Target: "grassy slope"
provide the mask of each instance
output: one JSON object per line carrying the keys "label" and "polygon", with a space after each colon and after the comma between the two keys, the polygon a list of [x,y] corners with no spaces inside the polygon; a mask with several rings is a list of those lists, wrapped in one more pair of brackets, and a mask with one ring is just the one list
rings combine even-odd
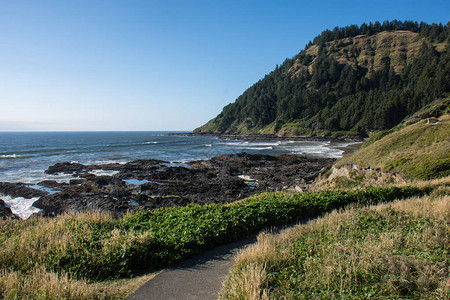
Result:
{"label": "grassy slope", "polygon": [[347,164],[355,164],[361,168],[379,168],[388,171],[393,171],[398,172],[409,178],[426,179],[436,178],[449,175],[450,173],[450,115],[441,116],[438,120],[431,120],[431,123],[438,122],[434,125],[428,124],[426,120],[407,126],[397,131],[394,131],[378,140],[375,136],[373,140],[369,140],[362,148],[351,155],[345,157],[337,162],[335,167],[339,167]]}
{"label": "grassy slope", "polygon": [[450,197],[435,195],[366,208],[354,208],[339,212],[334,212],[327,216],[296,227],[277,235],[263,234],[258,237],[258,242],[240,253],[236,259],[236,264],[227,279],[221,294],[221,299],[414,299],[450,299],[449,257],[450,251]]}

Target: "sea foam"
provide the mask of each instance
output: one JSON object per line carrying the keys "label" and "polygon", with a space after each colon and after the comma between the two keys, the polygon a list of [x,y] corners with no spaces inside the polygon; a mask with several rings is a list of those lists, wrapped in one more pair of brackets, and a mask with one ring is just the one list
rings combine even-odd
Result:
{"label": "sea foam", "polygon": [[97,169],[89,172],[91,174],[98,176],[112,176],[117,174],[121,172],[120,171],[114,170],[105,170]]}
{"label": "sea foam", "polygon": [[13,214],[21,218],[21,219],[25,219],[29,218],[32,214],[40,211],[41,210],[31,205],[41,197],[36,197],[28,199],[21,197],[15,197],[0,195],[0,197],[11,210]]}

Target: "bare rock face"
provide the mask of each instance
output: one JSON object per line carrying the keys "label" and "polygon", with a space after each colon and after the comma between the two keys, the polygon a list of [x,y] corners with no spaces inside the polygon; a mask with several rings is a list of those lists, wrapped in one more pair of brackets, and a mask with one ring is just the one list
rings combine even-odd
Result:
{"label": "bare rock face", "polygon": [[[43,196],[32,205],[43,210],[40,214],[50,216],[56,215],[68,211],[78,211],[94,209],[107,211],[119,215],[131,210],[142,209],[153,209],[161,207],[182,206],[192,203],[204,204],[209,203],[226,203],[238,200],[260,192],[294,189],[299,190],[318,175],[322,168],[332,163],[335,159],[313,159],[292,155],[282,155],[276,156],[241,153],[229,155],[221,155],[208,160],[196,161],[180,166],[173,166],[168,162],[150,159],[133,161],[125,164],[93,165],[86,165],[70,163],[59,163],[49,168],[46,173],[72,173],[77,175],[78,179],[71,180],[69,184],[56,184],[52,182],[43,182],[42,185],[55,187],[59,192]],[[103,170],[116,171],[113,176],[97,176],[90,171],[99,169]]]}

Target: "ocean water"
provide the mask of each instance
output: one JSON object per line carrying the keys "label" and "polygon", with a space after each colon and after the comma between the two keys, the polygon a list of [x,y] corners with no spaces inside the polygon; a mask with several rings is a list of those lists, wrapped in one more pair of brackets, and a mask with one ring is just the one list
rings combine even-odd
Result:
{"label": "ocean water", "polygon": [[[71,179],[71,175],[48,175],[43,172],[50,166],[58,162],[71,161],[86,164],[102,164],[114,162],[124,163],[132,160],[153,158],[180,164],[189,161],[210,158],[217,155],[244,152],[274,155],[275,154],[293,154],[304,155],[308,157],[328,157],[337,158],[342,156],[345,147],[351,143],[344,143],[321,141],[249,141],[221,139],[209,136],[192,136],[170,135],[166,132],[0,132],[0,181],[36,184],[43,180],[67,181]],[[0,198],[10,205],[13,211],[20,212],[21,217],[26,217],[24,199],[13,199],[0,195]],[[108,172],[97,170],[98,175],[109,174]]]}

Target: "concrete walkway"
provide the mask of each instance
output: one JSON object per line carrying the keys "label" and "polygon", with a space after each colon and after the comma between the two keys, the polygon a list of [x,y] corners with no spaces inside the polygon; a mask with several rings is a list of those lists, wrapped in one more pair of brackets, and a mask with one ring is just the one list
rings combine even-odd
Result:
{"label": "concrete walkway", "polygon": [[222,282],[230,269],[233,265],[233,256],[241,248],[249,244],[256,242],[256,234],[243,240],[226,245],[221,246],[205,252],[199,256],[191,258],[163,271],[143,285],[126,299],[156,299],[160,300],[171,299],[200,299],[204,300],[213,299],[218,299],[218,294],[222,286]]}

